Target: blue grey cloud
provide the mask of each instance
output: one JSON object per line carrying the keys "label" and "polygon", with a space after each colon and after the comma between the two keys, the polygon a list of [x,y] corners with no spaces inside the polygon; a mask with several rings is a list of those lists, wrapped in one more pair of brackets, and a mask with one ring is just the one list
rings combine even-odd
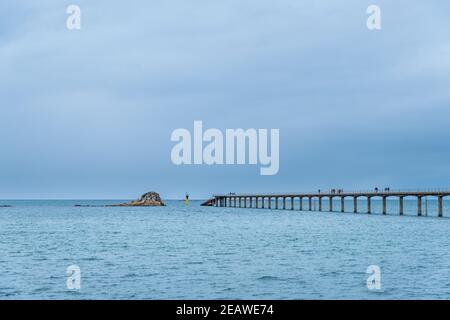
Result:
{"label": "blue grey cloud", "polygon": [[[70,1],[3,1],[0,5],[0,132],[1,141],[0,198],[130,198],[149,189],[159,190],[165,197],[182,197],[187,190],[195,197],[205,197],[212,192],[265,190],[270,191],[305,190],[330,187],[361,188],[383,185],[394,187],[447,186],[450,179],[450,149],[446,141],[450,131],[450,90],[450,22],[445,14],[450,8],[448,1],[413,3],[409,1],[319,1],[308,3],[290,0],[204,1]],[[170,133],[177,128],[191,128],[197,118],[207,127],[226,128],[280,128],[280,170],[277,176],[262,177],[255,166],[174,166],[170,160]],[[82,30],[67,31],[65,8],[73,2],[82,8]],[[382,30],[375,32],[366,29],[366,7],[374,2],[382,9]]]}

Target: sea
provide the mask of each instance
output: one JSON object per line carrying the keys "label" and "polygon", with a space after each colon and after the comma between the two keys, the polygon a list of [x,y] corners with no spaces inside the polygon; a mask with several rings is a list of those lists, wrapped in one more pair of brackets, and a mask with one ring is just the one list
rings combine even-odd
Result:
{"label": "sea", "polygon": [[[127,200],[0,200],[0,209],[0,299],[274,299],[450,299],[450,201],[444,201],[444,218],[437,217],[436,201],[431,199],[423,204],[423,216],[417,217],[417,200],[405,199],[405,216],[398,215],[398,201],[388,199],[388,215],[381,215],[381,201],[372,200],[373,214],[365,213],[366,204],[361,199],[359,205],[360,213],[328,212],[325,200],[323,212],[313,211],[300,211],[297,203],[292,211],[288,201],[287,210],[202,207],[200,201],[190,201],[189,205],[177,200],[166,201],[166,207],[106,207]],[[347,201],[346,208],[352,211],[352,201]],[[336,202],[333,207],[339,211],[340,203]],[[72,286],[75,274],[78,286]]]}

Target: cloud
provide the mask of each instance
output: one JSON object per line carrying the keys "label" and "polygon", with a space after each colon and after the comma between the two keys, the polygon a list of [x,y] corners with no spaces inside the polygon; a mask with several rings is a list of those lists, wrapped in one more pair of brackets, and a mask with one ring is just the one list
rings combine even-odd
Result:
{"label": "cloud", "polygon": [[[224,190],[274,188],[279,190],[316,188],[336,184],[359,188],[383,179],[399,186],[441,185],[450,178],[450,171],[443,169],[450,158],[443,138],[449,134],[448,123],[449,44],[450,23],[444,13],[450,5],[443,1],[421,3],[378,1],[382,11],[382,31],[370,32],[365,28],[366,6],[372,3],[324,1],[307,4],[294,0],[273,1],[139,1],[115,3],[108,1],[77,1],[82,10],[82,31],[68,31],[65,26],[67,2],[46,0],[35,3],[28,1],[3,1],[0,5],[0,107],[2,146],[2,165],[0,169],[0,191],[6,197],[40,196],[59,197],[132,196],[146,185],[174,197],[190,189],[193,196],[206,196],[213,188],[217,193]],[[206,126],[221,128],[279,128],[281,136],[280,174],[275,177],[261,178],[254,167],[174,167],[170,162],[170,132],[179,127],[190,128],[196,119],[203,120]],[[440,171],[440,175],[429,175],[433,168]],[[60,192],[66,186],[70,194]]]}

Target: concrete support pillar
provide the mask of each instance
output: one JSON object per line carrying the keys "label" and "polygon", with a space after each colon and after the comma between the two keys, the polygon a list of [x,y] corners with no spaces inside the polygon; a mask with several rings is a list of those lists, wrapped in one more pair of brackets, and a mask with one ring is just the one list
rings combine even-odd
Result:
{"label": "concrete support pillar", "polygon": [[332,212],[333,210],[333,197],[329,197],[329,211]]}
{"label": "concrete support pillar", "polygon": [[259,197],[255,197],[255,207],[256,209],[259,208]]}
{"label": "concrete support pillar", "polygon": [[345,198],[343,197],[341,197],[341,212],[345,212]]}
{"label": "concrete support pillar", "polygon": [[265,197],[262,197],[262,208],[265,208]]}
{"label": "concrete support pillar", "polygon": [[253,197],[250,196],[249,199],[249,208],[252,208],[253,204]]}
{"label": "concrete support pillar", "polygon": [[242,206],[242,198],[241,197],[237,198],[239,199],[239,208],[243,207]]}
{"label": "concrete support pillar", "polygon": [[279,201],[278,197],[275,197],[275,209],[278,209],[278,201]]}
{"label": "concrete support pillar", "polygon": [[353,197],[353,212],[356,213],[358,212],[357,202],[358,198],[359,197],[354,196],[356,197]]}
{"label": "concrete support pillar", "polygon": [[322,211],[322,197],[318,197],[318,205],[319,211]]}
{"label": "concrete support pillar", "polygon": [[294,197],[293,196],[289,197],[291,198],[291,210],[294,210]]}
{"label": "concrete support pillar", "polygon": [[308,197],[309,211],[312,211],[312,197]]}
{"label": "concrete support pillar", "polygon": [[423,197],[419,196],[417,198],[417,214],[418,216],[422,216],[422,198]]}
{"label": "concrete support pillar", "polygon": [[399,214],[402,215],[404,214],[404,198],[405,197],[401,196],[399,198]]}
{"label": "concrete support pillar", "polygon": [[271,209],[271,197],[268,197],[268,208]]}
{"label": "concrete support pillar", "polygon": [[237,206],[237,198],[235,197],[233,198],[234,202],[233,200],[234,204],[235,209]]}
{"label": "concrete support pillar", "polygon": [[282,209],[285,210],[286,208],[286,197],[282,197]]}
{"label": "concrete support pillar", "polygon": [[370,214],[371,214],[371,197],[367,197],[367,213]]}
{"label": "concrete support pillar", "polygon": [[387,211],[387,198],[388,197],[384,196],[382,198],[382,214],[385,215],[386,215]]}
{"label": "concrete support pillar", "polygon": [[438,196],[438,217],[443,217],[443,196]]}
{"label": "concrete support pillar", "polygon": [[299,199],[300,204],[299,209],[301,212],[303,209],[303,199],[301,196]]}

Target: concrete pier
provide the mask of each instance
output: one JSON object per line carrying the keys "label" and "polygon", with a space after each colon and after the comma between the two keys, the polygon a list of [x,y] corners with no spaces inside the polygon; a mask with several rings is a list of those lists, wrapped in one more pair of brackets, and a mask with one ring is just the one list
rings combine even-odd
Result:
{"label": "concrete pier", "polygon": [[417,199],[417,215],[420,216],[422,215],[422,196],[418,196]]}
{"label": "concrete pier", "polygon": [[[388,213],[387,198],[397,198],[399,202],[399,206],[398,215],[404,215],[404,197],[415,197],[417,200],[417,216],[423,216],[423,203],[422,199],[425,197],[432,197],[437,199],[437,217],[444,217],[444,212],[443,201],[444,197],[450,196],[450,188],[447,189],[409,190],[383,191],[346,191],[333,189],[329,192],[305,193],[298,193],[280,194],[276,193],[270,194],[221,194],[215,195],[204,204],[206,205],[220,207],[258,208],[279,209],[279,202],[281,197],[282,204],[281,205],[283,210],[287,210],[286,199],[289,198],[290,202],[290,210],[295,210],[295,199],[299,198],[299,210],[303,211],[305,209],[309,211],[313,211],[313,202],[317,197],[318,203],[318,211],[323,211],[323,199],[326,198],[329,203],[328,212],[335,212],[333,205],[333,200],[335,197],[340,198],[340,212],[346,212],[345,203],[345,198],[349,197],[353,199],[353,213],[359,213],[358,208],[358,198],[363,197],[367,199],[367,214],[372,214],[372,198],[381,198],[381,213],[386,216]],[[307,208],[304,208],[303,201],[306,197],[307,201]],[[261,205],[258,204],[261,199]],[[274,206],[271,204],[274,200]]]}
{"label": "concrete pier", "polygon": [[404,196],[400,196],[399,199],[399,214],[402,215],[404,214]]}

